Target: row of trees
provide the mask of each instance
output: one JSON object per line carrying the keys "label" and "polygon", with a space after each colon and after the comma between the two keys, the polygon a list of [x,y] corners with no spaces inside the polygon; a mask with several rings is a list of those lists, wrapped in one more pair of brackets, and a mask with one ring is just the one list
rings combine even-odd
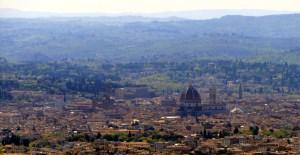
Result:
{"label": "row of trees", "polygon": [[[234,81],[251,82],[256,84],[265,85],[278,92],[300,92],[300,79],[297,77],[300,77],[300,66],[296,65],[269,63],[257,63],[241,61],[221,60],[210,61],[206,60],[201,60],[199,61],[181,62],[175,63],[177,62],[140,63],[118,64],[110,68],[115,68],[109,70],[118,70],[120,73],[125,74],[129,72],[133,73],[135,75],[141,72],[146,73],[158,75],[168,76],[164,79],[168,79],[171,81],[184,82],[199,78],[208,74],[213,75],[217,78],[222,80],[225,85],[227,81]],[[137,78],[144,78],[145,75],[140,74]],[[286,90],[282,89],[283,87],[287,88]]]}
{"label": "row of trees", "polygon": [[[201,61],[181,62],[168,62],[146,63],[100,64],[82,64],[61,62],[43,63],[8,64],[9,63],[0,64],[1,71],[1,75],[14,75],[15,79],[1,79],[0,86],[2,94],[0,98],[10,98],[8,94],[9,90],[15,89],[45,90],[51,93],[60,94],[78,92],[94,94],[95,97],[102,92],[110,91],[114,88],[122,86],[127,86],[138,83],[141,84],[146,84],[150,86],[156,85],[168,89],[174,89],[171,91],[163,89],[164,92],[169,92],[181,90],[182,84],[192,80],[197,80],[201,77],[209,75],[213,75],[217,78],[224,82],[224,86],[229,81],[235,81],[250,82],[269,87],[267,88],[255,88],[255,90],[251,90],[245,87],[243,91],[250,91],[260,93],[272,89],[274,92],[283,93],[287,92],[292,93],[300,93],[300,66],[296,65],[267,63],[252,63],[241,61],[230,61],[218,60],[214,61],[202,60]],[[24,83],[24,81],[33,81],[30,83]]]}
{"label": "row of trees", "polygon": [[180,136],[182,135],[178,135],[173,133],[161,133],[157,131],[146,131],[145,133],[141,134],[134,134],[130,132],[126,133],[128,134],[123,133],[117,134],[107,134],[101,135],[101,133],[96,134],[98,135],[84,134],[72,134],[65,139],[68,141],[83,141],[92,142],[96,140],[97,139],[103,139],[108,141],[135,142],[140,142],[145,141],[149,142],[166,141],[170,141],[177,142],[184,137]]}

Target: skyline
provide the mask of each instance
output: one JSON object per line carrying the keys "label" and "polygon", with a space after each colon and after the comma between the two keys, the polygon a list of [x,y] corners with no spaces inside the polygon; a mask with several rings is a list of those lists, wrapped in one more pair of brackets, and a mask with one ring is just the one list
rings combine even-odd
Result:
{"label": "skyline", "polygon": [[242,0],[244,1],[236,0],[213,0],[209,1],[201,0],[172,0],[172,2],[169,0],[165,0],[163,3],[159,0],[115,0],[111,1],[103,0],[66,0],[62,2],[58,0],[28,0],[24,1],[20,0],[0,0],[0,8],[6,8],[22,10],[27,11],[35,11],[58,12],[72,12],[85,13],[92,12],[115,13],[144,13],[167,12],[187,11],[200,10],[206,10],[237,9],[241,10],[244,9],[249,10],[253,9],[262,10],[287,11],[300,11],[300,1],[294,0],[264,0],[263,4],[260,0]]}

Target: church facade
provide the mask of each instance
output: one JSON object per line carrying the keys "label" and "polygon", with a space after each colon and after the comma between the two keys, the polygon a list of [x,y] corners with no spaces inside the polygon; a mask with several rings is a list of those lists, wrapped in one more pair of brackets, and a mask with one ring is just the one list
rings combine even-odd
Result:
{"label": "church facade", "polygon": [[216,88],[214,87],[210,89],[210,95],[209,93],[210,102],[208,103],[202,103],[201,96],[197,90],[191,85],[190,85],[186,91],[181,94],[180,99],[180,106],[178,110],[179,115],[183,116],[181,117],[190,116],[210,115],[222,113],[226,113],[227,111],[226,104],[216,102]]}

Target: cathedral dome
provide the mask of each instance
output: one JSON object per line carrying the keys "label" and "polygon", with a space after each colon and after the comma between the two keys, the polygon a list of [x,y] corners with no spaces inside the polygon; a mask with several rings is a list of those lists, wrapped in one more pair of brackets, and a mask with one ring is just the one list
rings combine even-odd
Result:
{"label": "cathedral dome", "polygon": [[181,97],[180,98],[181,101],[190,101],[197,102],[201,102],[201,97],[197,90],[191,85],[190,85],[186,91],[187,92],[182,93]]}

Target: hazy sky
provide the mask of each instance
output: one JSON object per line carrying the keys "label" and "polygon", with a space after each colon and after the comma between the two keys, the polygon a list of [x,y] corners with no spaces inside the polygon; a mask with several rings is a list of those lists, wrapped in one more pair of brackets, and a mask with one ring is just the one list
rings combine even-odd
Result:
{"label": "hazy sky", "polygon": [[190,10],[213,9],[261,9],[268,10],[291,11],[300,11],[300,0],[0,0],[0,8],[12,8],[24,10],[39,11],[46,11],[69,12],[111,12],[115,13],[126,12],[153,12],[176,11]]}

